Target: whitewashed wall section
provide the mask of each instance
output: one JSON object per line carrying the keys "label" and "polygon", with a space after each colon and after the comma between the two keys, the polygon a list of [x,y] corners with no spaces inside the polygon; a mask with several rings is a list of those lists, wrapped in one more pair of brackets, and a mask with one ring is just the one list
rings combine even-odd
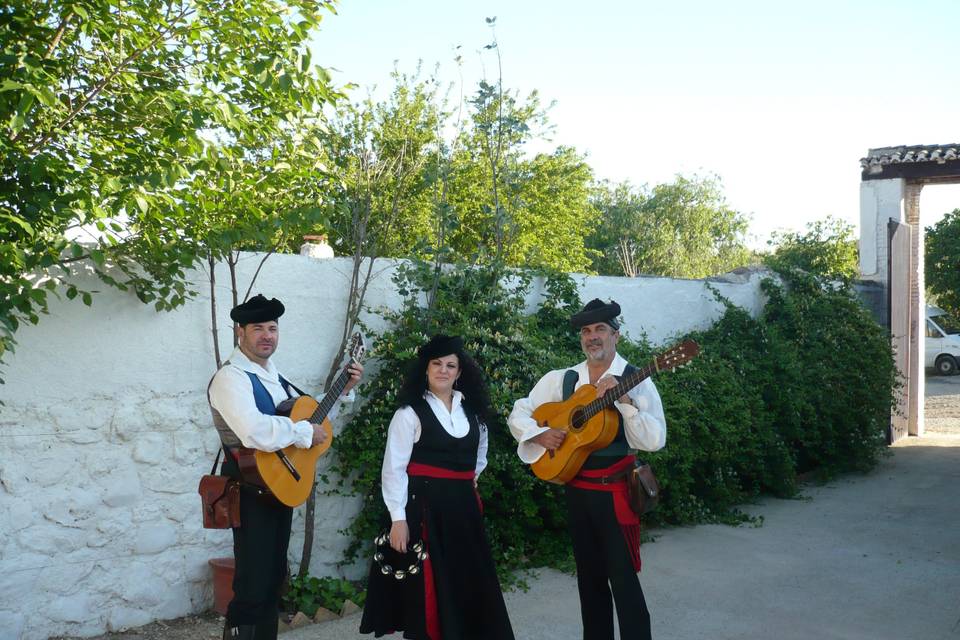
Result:
{"label": "whitewashed wall section", "polygon": [[[24,327],[17,335],[19,345],[2,373],[7,382],[0,391],[0,501],[0,639],[36,640],[59,634],[92,635],[204,610],[211,605],[211,575],[207,560],[231,554],[230,532],[201,529],[196,489],[199,476],[209,471],[218,444],[209,419],[204,390],[214,365],[205,273],[196,273],[200,297],[173,313],[157,313],[125,293],[103,289],[90,309],[75,302],[56,302],[38,326]],[[281,298],[287,304],[276,361],[287,376],[310,389],[319,388],[338,343],[350,275],[349,259],[315,260],[299,256],[274,255],[266,263],[253,290]],[[685,330],[706,328],[723,310],[701,281],[658,278],[617,278],[577,276],[583,298],[614,298],[622,305],[628,334],[643,329],[654,344],[662,344]],[[339,534],[361,506],[353,498],[321,497],[317,508],[315,549],[311,573],[332,576],[347,541]],[[725,296],[756,315],[762,307],[759,272],[749,270],[711,282]],[[370,308],[398,308],[401,301],[391,282],[394,262],[379,260],[376,279],[368,294]],[[225,358],[230,352],[229,291],[219,288],[219,332]],[[262,256],[248,253],[240,262],[240,282],[244,289]],[[290,560],[297,561],[302,541],[302,513],[297,510]],[[365,318],[374,331],[384,328],[382,319],[375,312]],[[532,309],[541,293],[542,282],[535,282],[529,303]],[[347,570],[355,578],[364,567]]]}

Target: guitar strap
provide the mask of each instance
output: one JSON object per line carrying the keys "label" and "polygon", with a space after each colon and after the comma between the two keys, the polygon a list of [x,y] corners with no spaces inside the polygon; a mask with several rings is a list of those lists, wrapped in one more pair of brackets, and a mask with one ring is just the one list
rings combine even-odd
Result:
{"label": "guitar strap", "polygon": [[579,375],[575,369],[568,369],[564,375],[562,389],[562,400],[567,400],[574,392],[576,384],[579,379]]}

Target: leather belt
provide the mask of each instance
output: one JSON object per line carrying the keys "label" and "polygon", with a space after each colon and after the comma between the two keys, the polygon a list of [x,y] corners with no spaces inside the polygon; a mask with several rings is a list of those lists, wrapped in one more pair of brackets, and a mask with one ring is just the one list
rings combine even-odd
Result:
{"label": "leather belt", "polygon": [[625,480],[630,470],[618,472],[608,476],[598,477],[589,477],[581,475],[577,475],[575,479],[582,482],[604,485],[611,484]]}

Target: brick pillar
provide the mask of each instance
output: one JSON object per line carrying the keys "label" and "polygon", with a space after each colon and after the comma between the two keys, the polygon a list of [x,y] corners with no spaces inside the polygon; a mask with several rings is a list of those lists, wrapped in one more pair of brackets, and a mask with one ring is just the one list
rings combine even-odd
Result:
{"label": "brick pillar", "polygon": [[920,198],[922,183],[910,181],[904,187],[904,211],[906,222],[913,227],[910,273],[910,360],[907,374],[910,378],[908,406],[909,407],[908,434],[922,437],[924,430],[923,415],[925,387],[924,348],[925,323],[923,229],[920,223]]}

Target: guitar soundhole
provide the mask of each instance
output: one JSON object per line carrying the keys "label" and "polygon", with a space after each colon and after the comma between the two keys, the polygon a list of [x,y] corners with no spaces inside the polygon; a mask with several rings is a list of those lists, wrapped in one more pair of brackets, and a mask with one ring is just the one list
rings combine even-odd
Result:
{"label": "guitar soundhole", "polygon": [[578,407],[571,412],[571,424],[570,429],[574,432],[578,432],[582,430],[587,420],[584,415],[583,407]]}

